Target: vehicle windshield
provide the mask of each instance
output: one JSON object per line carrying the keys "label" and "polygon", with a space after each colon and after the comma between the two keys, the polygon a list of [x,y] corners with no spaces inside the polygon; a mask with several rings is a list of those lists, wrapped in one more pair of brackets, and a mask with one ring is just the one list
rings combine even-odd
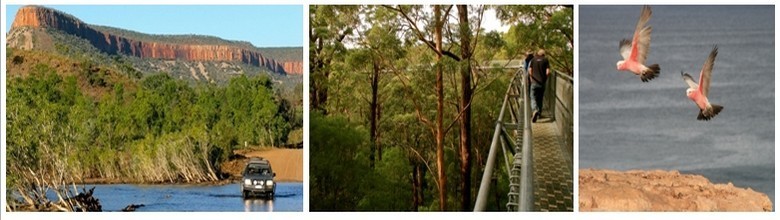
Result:
{"label": "vehicle windshield", "polygon": [[271,171],[268,166],[264,166],[257,164],[249,164],[245,173],[249,175],[266,175],[271,173]]}

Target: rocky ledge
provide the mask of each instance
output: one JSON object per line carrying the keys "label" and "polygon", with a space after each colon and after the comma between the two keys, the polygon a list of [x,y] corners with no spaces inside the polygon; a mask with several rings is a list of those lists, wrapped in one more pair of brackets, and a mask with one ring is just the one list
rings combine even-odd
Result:
{"label": "rocky ledge", "polygon": [[772,203],[767,195],[750,189],[735,187],[732,183],[724,184],[713,184],[706,178],[700,175],[682,174],[678,171],[651,170],[653,171],[639,170],[622,171],[582,169],[579,172],[579,203],[580,211],[760,211],[772,211]]}

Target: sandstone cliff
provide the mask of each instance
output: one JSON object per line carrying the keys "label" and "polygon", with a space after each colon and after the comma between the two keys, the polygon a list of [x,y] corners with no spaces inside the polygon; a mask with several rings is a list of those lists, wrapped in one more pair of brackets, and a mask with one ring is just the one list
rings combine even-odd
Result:
{"label": "sandstone cliff", "polygon": [[36,6],[26,6],[20,8],[12,25],[12,29],[25,26],[40,28],[52,28],[86,39],[97,49],[110,54],[121,54],[145,58],[176,59],[191,61],[235,61],[266,68],[276,73],[291,74],[302,74],[301,62],[278,62],[271,58],[263,56],[260,52],[249,49],[228,45],[186,44],[164,43],[144,41],[129,38],[112,33],[102,32],[96,29],[74,17],[53,9]]}
{"label": "sandstone cliff", "polygon": [[286,73],[301,74],[303,73],[303,64],[302,62],[288,61],[283,63],[283,68]]}
{"label": "sandstone cliff", "polygon": [[772,211],[772,204],[767,195],[748,189],[739,188],[730,183],[726,184],[714,184],[704,177],[697,175],[681,174],[677,171],[664,171],[660,170],[648,171],[634,170],[625,172],[608,170],[580,169],[579,174],[579,203],[580,211]]}

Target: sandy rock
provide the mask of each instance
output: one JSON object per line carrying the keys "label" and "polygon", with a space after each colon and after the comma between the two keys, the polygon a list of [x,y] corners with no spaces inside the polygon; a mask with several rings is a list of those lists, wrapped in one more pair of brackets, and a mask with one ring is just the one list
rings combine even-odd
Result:
{"label": "sandy rock", "polygon": [[699,175],[682,174],[677,171],[654,170],[650,171],[640,170],[620,171],[606,170],[580,169],[579,174],[579,203],[580,211],[772,211],[772,203],[767,195],[755,191],[749,188],[745,189],[736,187],[732,183],[724,184],[714,184],[704,177]]}

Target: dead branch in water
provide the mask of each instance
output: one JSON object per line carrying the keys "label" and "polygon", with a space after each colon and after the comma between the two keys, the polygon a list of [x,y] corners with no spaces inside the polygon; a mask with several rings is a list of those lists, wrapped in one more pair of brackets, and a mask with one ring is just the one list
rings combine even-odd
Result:
{"label": "dead branch in water", "polygon": [[[58,178],[46,178],[44,174],[39,174],[28,168],[28,172],[24,172],[21,176],[21,184],[16,187],[15,193],[9,195],[9,201],[6,206],[6,211],[42,211],[63,212],[84,211],[82,212],[103,211],[98,199],[93,196],[94,191],[94,187],[88,190],[84,187],[79,193],[74,183],[72,186],[74,190],[70,190],[65,181],[64,174],[60,174]],[[51,201],[47,195],[51,190],[57,198],[55,201]],[[18,196],[18,199],[12,199],[14,195]]]}

